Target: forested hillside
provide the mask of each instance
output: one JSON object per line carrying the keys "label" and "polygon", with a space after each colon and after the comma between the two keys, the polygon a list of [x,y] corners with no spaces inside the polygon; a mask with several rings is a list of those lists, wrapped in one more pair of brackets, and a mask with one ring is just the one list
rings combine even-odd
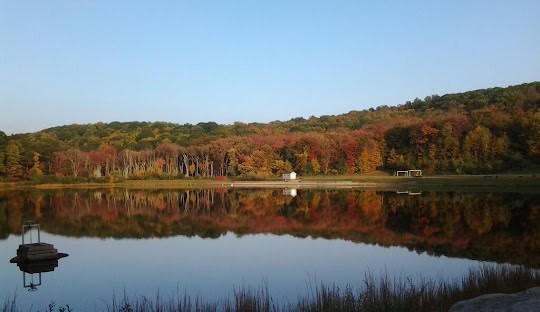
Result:
{"label": "forested hillside", "polygon": [[163,122],[118,122],[60,126],[33,133],[9,135],[0,131],[0,176],[12,180],[34,178],[45,175],[84,177],[162,178],[167,177],[209,177],[220,175],[259,178],[269,177],[293,170],[302,175],[360,173],[381,169],[386,170],[419,168],[429,174],[440,173],[484,173],[516,168],[540,161],[540,81],[506,88],[494,88],[440,96],[434,95],[393,107],[386,106],[334,116],[300,118],[263,124],[259,123],[222,125],[212,122],[182,125]]}

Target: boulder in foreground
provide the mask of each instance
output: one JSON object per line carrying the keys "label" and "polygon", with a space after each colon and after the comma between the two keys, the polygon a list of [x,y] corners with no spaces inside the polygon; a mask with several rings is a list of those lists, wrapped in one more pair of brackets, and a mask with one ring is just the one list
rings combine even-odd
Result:
{"label": "boulder in foreground", "polygon": [[509,294],[490,294],[484,295],[468,300],[459,302],[451,306],[448,312],[500,312],[498,311],[512,312],[516,311],[523,312],[540,312],[540,287],[534,287],[519,293]]}

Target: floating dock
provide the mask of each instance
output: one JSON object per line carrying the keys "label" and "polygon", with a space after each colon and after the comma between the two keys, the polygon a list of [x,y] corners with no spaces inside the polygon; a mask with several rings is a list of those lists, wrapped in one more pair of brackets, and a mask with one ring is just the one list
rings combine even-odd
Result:
{"label": "floating dock", "polygon": [[[35,263],[39,266],[38,262],[47,262],[47,260],[52,260],[56,261],[61,258],[69,256],[64,253],[59,253],[57,249],[51,244],[40,242],[40,229],[39,224],[32,221],[28,221],[23,225],[22,232],[22,243],[17,250],[17,256],[11,259],[9,263],[28,263]],[[34,243],[32,242],[32,238],[30,235],[30,243],[25,243],[24,236],[26,230],[32,230],[33,228],[37,228],[38,238],[38,242]]]}
{"label": "floating dock", "polygon": [[[57,249],[51,244],[41,242],[40,227],[35,221],[26,221],[22,227],[22,243],[17,250],[17,256],[11,259],[9,263],[16,263],[23,274],[23,287],[26,288],[30,291],[36,291],[38,286],[42,285],[41,273],[48,272],[53,272],[58,265],[58,260],[69,255],[65,253],[59,253]],[[32,230],[37,230],[37,242],[33,242]],[[25,242],[25,234],[28,234],[30,242],[28,243]]]}
{"label": "floating dock", "polygon": [[57,251],[52,244],[44,243],[38,242],[40,243],[21,244],[17,250],[17,256],[10,260],[11,263],[28,262],[48,260],[56,260],[68,256],[67,254],[63,253],[58,253],[58,249]]}

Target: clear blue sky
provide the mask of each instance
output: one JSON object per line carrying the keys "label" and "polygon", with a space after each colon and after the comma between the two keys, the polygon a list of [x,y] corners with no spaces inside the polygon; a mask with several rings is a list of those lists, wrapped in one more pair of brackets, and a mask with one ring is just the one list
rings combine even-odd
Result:
{"label": "clear blue sky", "polygon": [[219,123],[258,122],[343,113],[383,105],[396,105],[415,98],[540,80],[540,1],[292,1],[288,0],[256,1],[51,1],[0,0],[0,129],[8,133],[28,132],[62,124],[120,121],[168,121],[182,124],[215,121]]}

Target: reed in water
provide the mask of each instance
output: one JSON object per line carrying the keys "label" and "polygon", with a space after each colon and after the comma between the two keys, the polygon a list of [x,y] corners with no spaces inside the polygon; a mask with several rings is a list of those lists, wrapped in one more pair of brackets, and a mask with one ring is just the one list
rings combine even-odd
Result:
{"label": "reed in water", "polygon": [[[452,304],[488,293],[513,293],[540,285],[540,271],[520,266],[499,265],[499,266],[486,265],[471,270],[459,280],[415,279],[403,277],[393,277],[383,274],[377,277],[371,273],[366,274],[363,283],[357,287],[349,286],[341,287],[333,285],[308,283],[308,295],[299,298],[294,302],[280,302],[272,298],[265,282],[259,287],[246,286],[235,289],[231,297],[216,301],[208,301],[179,292],[172,296],[162,297],[159,293],[153,298],[142,297],[132,298],[125,292],[121,299],[114,298],[103,304],[103,311],[112,312],[171,312],[175,311],[188,312],[291,312],[296,311],[300,312],[363,311],[373,312],[384,311],[447,311]],[[79,311],[70,305],[58,306],[52,303],[47,307],[35,311],[62,312]],[[6,298],[1,312],[17,312],[22,311],[18,306],[15,298]]]}

